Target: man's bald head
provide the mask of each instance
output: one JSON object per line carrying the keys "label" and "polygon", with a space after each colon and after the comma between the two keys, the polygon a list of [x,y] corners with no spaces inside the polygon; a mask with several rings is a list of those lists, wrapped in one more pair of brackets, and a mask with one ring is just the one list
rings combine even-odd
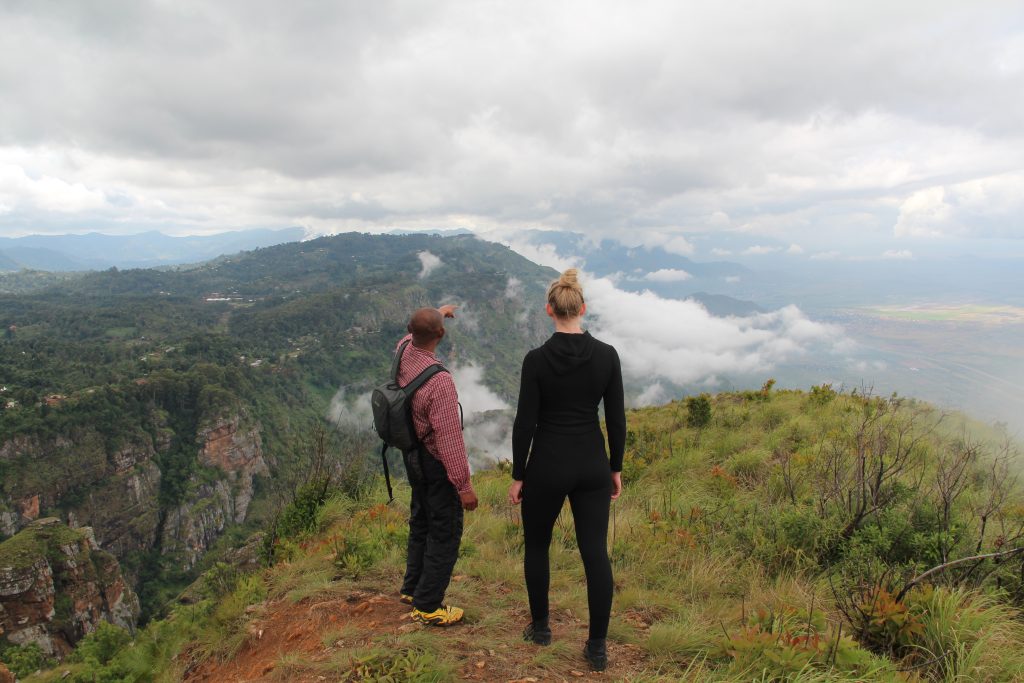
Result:
{"label": "man's bald head", "polygon": [[413,335],[413,342],[416,346],[424,347],[444,336],[443,315],[435,308],[421,308],[413,313],[406,329]]}

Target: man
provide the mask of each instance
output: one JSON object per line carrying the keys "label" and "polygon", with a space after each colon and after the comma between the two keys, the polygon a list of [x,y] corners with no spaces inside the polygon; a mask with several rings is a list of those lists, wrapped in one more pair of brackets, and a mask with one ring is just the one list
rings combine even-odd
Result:
{"label": "man", "polygon": [[[413,396],[411,407],[414,427],[421,446],[403,455],[412,491],[410,510],[407,567],[401,591],[402,601],[413,606],[412,618],[421,623],[439,626],[449,626],[462,620],[464,612],[461,608],[443,604],[443,600],[457,557],[463,529],[463,511],[476,509],[478,501],[471,484],[468,461],[462,435],[457,392],[449,372],[439,372],[426,381]],[[404,387],[426,368],[439,362],[434,352],[445,334],[444,318],[454,318],[455,305],[446,305],[439,309],[421,308],[413,314],[407,326],[408,334],[397,345],[411,339],[400,360],[397,382]]]}

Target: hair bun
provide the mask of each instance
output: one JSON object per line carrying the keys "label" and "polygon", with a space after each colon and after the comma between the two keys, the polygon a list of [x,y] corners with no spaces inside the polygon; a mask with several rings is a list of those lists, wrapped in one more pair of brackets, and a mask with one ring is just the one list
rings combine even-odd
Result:
{"label": "hair bun", "polygon": [[563,272],[560,276],[558,283],[561,286],[575,287],[578,283],[578,270],[575,268],[569,268]]}

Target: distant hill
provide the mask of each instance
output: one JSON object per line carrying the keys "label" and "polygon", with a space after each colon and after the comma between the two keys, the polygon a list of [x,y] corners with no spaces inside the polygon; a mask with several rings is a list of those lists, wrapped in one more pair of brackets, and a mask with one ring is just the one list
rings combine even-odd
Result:
{"label": "distant hill", "polygon": [[706,292],[697,292],[686,297],[700,303],[713,315],[722,317],[733,316],[746,316],[765,311],[765,309],[750,301],[746,301],[719,294],[710,294]]}
{"label": "distant hill", "polygon": [[305,236],[303,228],[289,228],[278,230],[257,229],[200,236],[176,237],[153,231],[129,235],[109,235],[97,233],[57,235],[34,235],[16,238],[0,238],[0,270],[31,269],[49,271],[102,270],[112,267],[125,268],[143,268],[206,261],[221,255],[300,240]]}

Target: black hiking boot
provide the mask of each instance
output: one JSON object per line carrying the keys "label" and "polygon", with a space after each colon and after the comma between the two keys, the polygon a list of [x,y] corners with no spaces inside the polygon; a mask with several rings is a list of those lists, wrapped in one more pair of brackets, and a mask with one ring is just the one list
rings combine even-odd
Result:
{"label": "black hiking boot", "polygon": [[534,644],[545,646],[550,644],[552,639],[552,634],[547,619],[541,620],[534,620],[527,626],[523,633],[523,639]]}
{"label": "black hiking boot", "polygon": [[607,666],[607,661],[606,643],[605,639],[589,639],[586,643],[583,653],[590,666],[591,670],[597,672],[604,671]]}

